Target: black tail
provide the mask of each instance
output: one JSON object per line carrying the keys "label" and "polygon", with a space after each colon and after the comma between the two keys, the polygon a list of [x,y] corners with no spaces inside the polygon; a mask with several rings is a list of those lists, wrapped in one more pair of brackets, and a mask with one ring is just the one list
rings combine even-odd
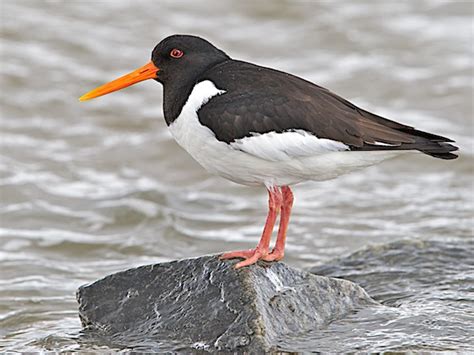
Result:
{"label": "black tail", "polygon": [[381,145],[366,143],[361,147],[355,150],[416,150],[436,158],[448,160],[455,159],[459,156],[451,152],[457,151],[459,148],[451,143],[455,142],[448,138],[417,130],[413,129],[409,131],[402,130],[409,134],[413,141],[413,143],[401,143],[398,145]]}
{"label": "black tail", "polygon": [[412,128],[407,129],[403,129],[399,130],[414,136],[416,142],[408,145],[413,145],[413,149],[419,150],[421,152],[436,158],[444,159],[448,160],[455,159],[459,156],[451,152],[456,151],[460,148],[456,146],[449,143],[454,143],[454,141],[446,137],[441,136],[426,132],[417,130]]}
{"label": "black tail", "polygon": [[451,144],[445,143],[438,143],[438,146],[434,148],[419,149],[421,153],[422,152],[433,157],[442,159],[449,160],[458,158],[458,155],[450,152],[457,151],[458,149],[459,148]]}
{"label": "black tail", "polygon": [[449,143],[454,143],[454,141],[449,138],[418,130],[413,127],[402,124],[385,118],[361,109],[357,108],[359,113],[372,121],[395,130],[406,134],[408,143],[402,143],[385,146],[381,146],[374,144],[364,144],[364,146],[359,148],[361,150],[416,150],[436,158],[449,160],[457,158],[459,156],[451,152],[458,151],[458,147]]}

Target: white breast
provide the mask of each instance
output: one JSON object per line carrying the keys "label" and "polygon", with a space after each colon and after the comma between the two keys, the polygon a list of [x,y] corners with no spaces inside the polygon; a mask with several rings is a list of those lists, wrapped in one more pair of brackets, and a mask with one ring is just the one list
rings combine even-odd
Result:
{"label": "white breast", "polygon": [[226,143],[218,141],[211,130],[200,123],[196,112],[206,103],[215,96],[220,95],[226,91],[217,89],[213,82],[206,80],[195,85],[188,99],[178,117],[173,121],[169,127],[171,133],[177,142],[196,160],[210,172],[217,173],[217,166],[219,163],[219,157],[222,151],[228,150]]}
{"label": "white breast", "polygon": [[258,134],[238,140],[229,144],[219,141],[211,130],[199,122],[197,111],[215,96],[225,94],[225,90],[218,89],[212,81],[208,80],[196,84],[191,93],[180,114],[169,127],[174,138],[185,150],[209,172],[222,176],[237,183],[248,185],[289,185],[308,180],[327,180],[348,172],[372,165],[395,155],[394,152],[357,152],[345,151],[349,148],[343,143],[327,139],[320,139],[306,132],[300,130],[291,132]]}
{"label": "white breast", "polygon": [[196,84],[182,110],[177,118],[172,123],[169,127],[171,133],[180,146],[181,146],[197,161],[207,170],[212,173],[223,175],[222,172],[229,163],[226,159],[226,155],[229,151],[229,146],[225,143],[217,140],[214,133],[208,128],[200,123],[198,118],[197,111],[206,103],[214,97],[225,93],[225,91],[217,89],[213,82],[207,80]]}

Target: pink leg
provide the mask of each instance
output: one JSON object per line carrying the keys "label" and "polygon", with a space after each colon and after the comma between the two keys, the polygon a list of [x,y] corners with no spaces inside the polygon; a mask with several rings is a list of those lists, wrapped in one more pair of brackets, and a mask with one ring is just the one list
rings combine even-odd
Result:
{"label": "pink leg", "polygon": [[276,243],[271,253],[264,256],[260,259],[267,261],[276,261],[281,260],[284,256],[284,251],[286,239],[287,230],[289,222],[292,207],[294,199],[293,194],[289,186],[284,186],[281,188],[283,200],[281,208],[281,212],[280,223]]}
{"label": "pink leg", "polygon": [[250,265],[255,263],[264,256],[267,255],[271,237],[276,219],[281,207],[282,201],[282,193],[278,187],[273,187],[268,189],[269,197],[269,210],[262,236],[256,248],[254,249],[230,252],[225,253],[221,255],[220,259],[242,258],[247,259],[236,264],[235,268],[239,268]]}

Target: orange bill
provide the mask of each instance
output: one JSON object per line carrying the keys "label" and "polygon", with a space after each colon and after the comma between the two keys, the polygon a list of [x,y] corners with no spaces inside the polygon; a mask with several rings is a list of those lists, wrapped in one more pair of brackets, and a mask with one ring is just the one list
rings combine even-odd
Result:
{"label": "orange bill", "polygon": [[101,86],[85,94],[79,98],[80,101],[84,101],[92,99],[124,88],[145,80],[149,79],[153,79],[157,77],[157,72],[160,70],[150,60],[150,62],[134,71],[119,78]]}

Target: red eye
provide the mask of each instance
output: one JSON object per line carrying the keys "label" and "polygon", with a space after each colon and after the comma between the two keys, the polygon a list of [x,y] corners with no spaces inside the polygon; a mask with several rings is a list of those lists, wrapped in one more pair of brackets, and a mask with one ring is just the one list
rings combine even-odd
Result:
{"label": "red eye", "polygon": [[175,48],[176,49],[172,49],[170,53],[170,56],[174,58],[180,58],[184,55],[183,51],[180,50]]}

